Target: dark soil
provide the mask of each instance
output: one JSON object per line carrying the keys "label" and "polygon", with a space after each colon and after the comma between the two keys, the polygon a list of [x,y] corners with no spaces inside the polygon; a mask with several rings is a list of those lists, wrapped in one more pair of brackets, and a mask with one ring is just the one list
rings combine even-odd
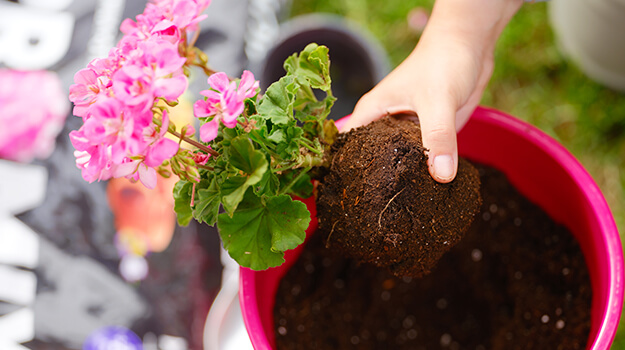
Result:
{"label": "dark soil", "polygon": [[472,350],[549,349],[585,349],[590,327],[591,288],[588,273],[580,247],[567,229],[554,223],[542,210],[517,193],[502,174],[493,169],[480,167],[483,203],[478,217],[460,243],[443,256],[432,273],[421,279],[397,278],[383,269],[342,257],[324,248],[324,237],[316,233],[307,244],[300,258],[281,281],[274,311],[277,349],[468,349]]}
{"label": "dark soil", "polygon": [[343,253],[357,260],[388,268],[394,275],[418,277],[428,273],[444,253],[459,242],[473,220],[480,206],[479,177],[476,169],[464,159],[460,159],[457,177],[452,183],[442,184],[433,180],[428,171],[427,158],[422,145],[420,128],[414,121],[385,118],[352,131],[340,137],[333,149],[335,153],[329,172],[322,181],[317,202],[319,226],[327,246],[340,249]]}

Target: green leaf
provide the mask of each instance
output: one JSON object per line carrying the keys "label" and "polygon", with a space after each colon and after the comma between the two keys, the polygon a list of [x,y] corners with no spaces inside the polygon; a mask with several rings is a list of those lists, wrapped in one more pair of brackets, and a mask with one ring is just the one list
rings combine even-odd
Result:
{"label": "green leaf", "polygon": [[285,136],[285,141],[280,143],[276,147],[276,151],[283,159],[288,160],[295,159],[299,154],[299,146],[298,139],[302,137],[304,133],[303,128],[296,126],[286,128]]}
{"label": "green leaf", "polygon": [[[313,88],[325,91],[330,91],[331,85],[329,51],[327,47],[311,43],[302,51],[299,55],[295,54],[289,57],[284,63],[284,67],[288,74],[296,76],[299,84],[305,85],[309,85]],[[308,84],[302,81],[304,78]]]}
{"label": "green leaf", "polygon": [[304,203],[292,200],[290,196],[286,195],[259,198],[251,191],[247,191],[245,197],[232,217],[221,213],[218,218],[218,226],[222,242],[232,258],[241,265],[256,270],[262,270],[281,265],[284,261],[284,251],[295,248],[304,241],[306,229],[310,222],[310,215]]}
{"label": "green leaf", "polygon": [[270,230],[272,234],[272,250],[276,252],[283,252],[287,250],[293,249],[305,241],[305,232],[311,220],[309,211],[303,202],[293,200],[289,195],[279,195],[281,196],[271,197],[267,200],[266,211],[267,215],[267,226]]}
{"label": "green leaf", "polygon": [[191,195],[192,183],[184,180],[179,180],[174,187],[173,193],[175,202],[174,205],[174,209],[177,215],[177,220],[180,226],[187,226],[193,217],[193,214],[190,202],[191,202]]}
{"label": "green leaf", "polygon": [[271,120],[272,123],[277,124],[285,124],[293,119],[293,110],[298,86],[295,84],[294,77],[286,76],[269,86],[265,94],[262,98],[258,106],[258,112],[263,118]]}
{"label": "green leaf", "polygon": [[277,143],[284,142],[286,138],[285,134],[283,130],[277,129],[279,130],[275,130],[266,138],[269,140],[277,144]]}
{"label": "green leaf", "polygon": [[338,137],[339,132],[333,120],[325,120],[323,124],[324,140],[330,147],[335,142]]}
{"label": "green leaf", "polygon": [[276,175],[272,171],[268,171],[264,173],[263,177],[256,187],[255,192],[258,196],[263,195],[275,195],[279,189],[280,185],[280,181]]}
{"label": "green leaf", "polygon": [[256,99],[254,98],[248,98],[244,100],[245,108],[244,114],[248,116],[250,116],[256,114]]}
{"label": "green leaf", "polygon": [[219,212],[220,200],[220,192],[216,183],[216,179],[213,177],[208,188],[203,188],[198,190],[195,200],[194,199],[193,215],[199,222],[204,222],[211,226],[215,224]]}
{"label": "green leaf", "polygon": [[312,183],[311,178],[308,174],[299,174],[298,170],[292,171],[280,177],[281,184],[281,188],[288,186],[290,182],[294,181],[294,177],[300,175],[291,186],[290,191],[285,193],[291,193],[299,197],[303,198],[307,198],[312,195],[313,187]]}
{"label": "green leaf", "polygon": [[301,110],[296,112],[295,116],[298,120],[302,121],[306,121],[311,119],[307,117],[312,117],[316,120],[322,120],[326,118],[329,114],[333,105],[336,100],[336,98],[332,96],[328,95],[321,101],[310,102],[304,106]]}
{"label": "green leaf", "polygon": [[250,139],[244,135],[243,135],[232,140],[229,154],[230,156],[229,161],[231,165],[247,174],[251,177],[254,177],[256,182],[259,181],[267,167],[267,162],[264,153],[255,149]]}
{"label": "green leaf", "polygon": [[268,162],[263,152],[254,149],[252,142],[244,134],[232,140],[229,151],[229,162],[234,168],[243,172],[243,175],[236,175],[228,177],[221,186],[222,201],[224,208],[231,216],[241,201],[248,187],[254,185],[260,181],[268,168]]}
{"label": "green leaf", "polygon": [[221,200],[225,211],[230,215],[234,215],[233,214],[239,204],[243,200],[243,196],[250,185],[251,184],[247,183],[248,178],[244,176],[232,176],[225,180],[221,187],[221,192],[222,196]]}

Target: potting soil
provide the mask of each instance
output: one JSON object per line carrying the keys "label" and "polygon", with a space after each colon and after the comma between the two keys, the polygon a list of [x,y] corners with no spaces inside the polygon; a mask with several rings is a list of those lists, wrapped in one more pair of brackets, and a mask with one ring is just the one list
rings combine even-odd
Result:
{"label": "potting soil", "polygon": [[333,147],[334,154],[330,169],[321,182],[317,203],[320,230],[325,238],[326,245],[356,259],[389,269],[394,275],[419,277],[430,272],[440,257],[460,240],[467,230],[480,206],[480,182],[477,170],[467,161],[460,159],[456,178],[453,182],[444,184],[436,182],[428,172],[427,155],[421,141],[421,131],[418,125],[410,120],[384,118],[366,126],[355,129],[341,136]]}
{"label": "potting soil", "polygon": [[274,318],[277,349],[472,349],[585,349],[590,327],[591,288],[588,271],[579,245],[567,229],[555,223],[548,215],[517,192],[501,172],[479,165],[483,202],[478,216],[463,239],[441,258],[431,273],[423,278],[398,278],[386,270],[367,264],[361,264],[326,249],[323,235],[314,234],[299,259],[282,280],[276,298]]}

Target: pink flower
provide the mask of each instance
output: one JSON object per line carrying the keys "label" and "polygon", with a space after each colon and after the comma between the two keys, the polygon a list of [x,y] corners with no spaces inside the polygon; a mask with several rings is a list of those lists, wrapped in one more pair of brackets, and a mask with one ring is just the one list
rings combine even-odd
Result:
{"label": "pink flower", "polygon": [[117,69],[119,58],[116,56],[117,52],[112,50],[108,57],[104,59],[95,59],[90,62],[86,68],[79,71],[74,75],[74,84],[70,86],[69,100],[74,103],[73,115],[85,118],[89,108],[100,96],[107,96],[111,94],[111,77]]}
{"label": "pink flower", "polygon": [[178,152],[179,144],[173,140],[165,138],[165,136],[169,124],[169,120],[166,110],[163,114],[162,127],[160,127],[160,131],[153,126],[144,129],[144,140],[149,144],[144,152],[145,156],[145,164],[149,167],[158,167],[167,159],[171,158]]}
{"label": "pink flower", "polygon": [[145,148],[144,144],[145,142],[142,137],[143,129],[148,126],[151,121],[151,113],[134,113],[129,110],[124,108],[124,106],[119,100],[112,98],[105,98],[94,105],[92,114],[82,127],[83,135],[93,144],[110,146],[110,159],[116,164],[121,164],[126,157],[137,155]]}
{"label": "pink flower", "polygon": [[[195,152],[193,155],[193,159],[196,164],[201,165],[205,165],[208,161],[208,160],[211,156],[212,155],[201,152]],[[209,146],[208,146],[209,148],[211,147]]]}
{"label": "pink flower", "polygon": [[128,62],[114,74],[112,86],[116,98],[120,99],[127,105],[142,111],[151,109],[155,98],[162,97],[171,101],[176,100],[187,89],[187,78],[182,73],[182,67],[187,60],[179,56],[177,48],[168,42],[160,40],[155,40],[140,43],[138,49],[143,54]]}
{"label": "pink flower", "polygon": [[121,177],[125,177],[136,181],[140,181],[146,188],[152,189],[156,186],[157,180],[157,173],[155,169],[147,166],[144,162],[137,160],[129,160],[129,161],[117,167],[116,171],[113,173],[113,177],[117,178]]}
{"label": "pink flower", "polygon": [[207,98],[205,99],[196,101],[194,105],[194,115],[199,118],[207,118],[213,116],[215,117],[200,127],[200,139],[205,142],[209,142],[217,137],[220,120],[227,128],[234,128],[237,123],[237,118],[244,112],[244,103],[245,99],[255,96],[259,85],[250,71],[244,71],[238,88],[236,82],[230,82],[226,74],[222,72],[216,73],[210,76],[207,81],[210,89],[199,92]]}
{"label": "pink flower", "polygon": [[210,4],[210,0],[154,0],[152,1],[157,8],[162,9],[162,15],[176,26],[181,29],[194,31],[197,30],[197,23],[206,18],[206,15],[202,15],[202,13]]}
{"label": "pink flower", "polygon": [[0,69],[0,158],[22,162],[29,162],[36,158],[43,159],[48,157],[53,151],[57,135],[62,129],[70,107],[58,76],[54,72],[42,71],[17,71],[6,69]]}
{"label": "pink flower", "polygon": [[88,67],[77,72],[74,76],[75,84],[71,85],[69,96],[70,101],[74,103],[74,107],[73,111],[74,115],[83,117],[86,113],[88,108],[97,98],[97,97],[104,89],[101,85],[96,72]]}
{"label": "pink flower", "polygon": [[154,102],[154,98],[151,75],[147,74],[140,66],[130,65],[124,67],[117,71],[113,78],[113,89],[116,97],[127,105],[135,108],[141,111],[146,111],[150,109]]}
{"label": "pink flower", "polygon": [[137,37],[142,41],[154,36],[158,36],[165,40],[177,45],[182,37],[182,32],[193,31],[198,30],[198,23],[207,16],[201,14],[209,5],[211,1],[203,0],[154,0],[147,4],[144,12],[136,17],[136,22],[128,19],[123,22],[120,28],[122,32],[128,36],[133,36]]}
{"label": "pink flower", "polygon": [[253,97],[257,94],[257,90],[259,89],[259,82],[255,80],[253,73],[247,70],[245,70],[242,75],[239,85],[238,89],[238,93],[240,98],[245,99]]}

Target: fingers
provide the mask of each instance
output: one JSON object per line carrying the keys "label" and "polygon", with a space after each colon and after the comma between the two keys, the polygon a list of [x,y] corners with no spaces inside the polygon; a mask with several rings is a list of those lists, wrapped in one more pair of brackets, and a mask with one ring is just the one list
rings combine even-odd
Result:
{"label": "fingers", "polygon": [[451,182],[457,174],[458,158],[455,121],[456,119],[456,106],[450,101],[432,101],[419,110],[419,117],[424,148],[428,149],[428,166],[430,174],[437,182],[444,183]]}
{"label": "fingers", "polygon": [[341,128],[342,133],[354,128],[368,124],[373,121],[390,114],[396,114],[402,112],[413,112],[414,108],[411,103],[412,94],[411,89],[406,87],[407,82],[403,78],[397,79],[402,76],[401,69],[397,69],[392,72],[381,82],[358,101],[351,116]]}
{"label": "fingers", "polygon": [[380,103],[376,103],[375,98],[371,96],[370,92],[361,98],[356,105],[353,112],[346,122],[341,126],[340,131],[345,132],[363,125],[365,125],[385,115],[385,111]]}

